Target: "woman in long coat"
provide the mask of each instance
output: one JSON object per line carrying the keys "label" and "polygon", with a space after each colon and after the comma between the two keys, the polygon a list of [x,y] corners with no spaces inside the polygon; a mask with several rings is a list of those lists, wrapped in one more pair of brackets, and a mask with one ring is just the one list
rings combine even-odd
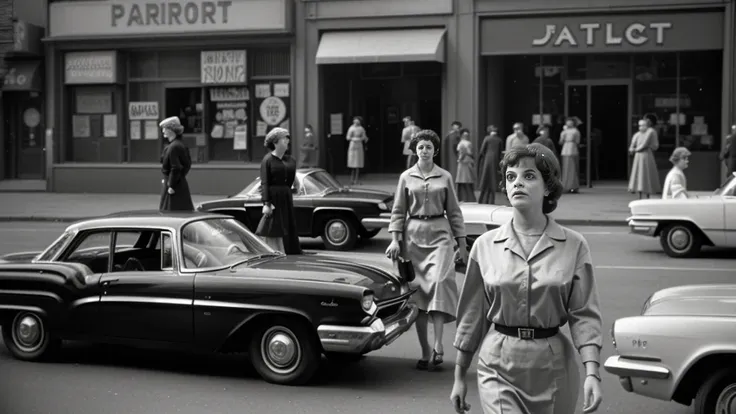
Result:
{"label": "woman in long coat", "polygon": [[[466,375],[475,354],[479,353],[477,368],[478,386],[482,412],[489,414],[571,414],[576,412],[580,381],[576,352],[585,368],[583,404],[586,413],[596,411],[602,399],[599,368],[603,335],[602,318],[590,250],[585,238],[577,232],[557,224],[549,215],[553,212],[562,193],[559,164],[554,154],[539,143],[508,151],[501,163],[504,189],[513,207],[513,217],[509,222],[480,236],[471,249],[464,283],[459,297],[456,334],[454,345],[458,351],[451,400],[457,413],[468,411]],[[572,341],[559,329],[568,323]]]}
{"label": "woman in long coat", "polygon": [[567,118],[565,128],[560,135],[559,144],[563,147],[561,148],[562,174],[562,185],[565,192],[577,193],[579,190],[579,147],[581,140],[581,135],[577,127],[578,123],[576,118]]}
{"label": "woman in long coat", "polygon": [[[393,238],[386,251],[386,256],[395,261],[401,256],[410,260],[414,267],[416,277],[409,285],[419,290],[411,297],[421,311],[415,325],[423,357],[415,364],[418,370],[433,370],[444,361],[443,339],[444,325],[455,320],[457,300],[457,291],[455,265],[454,238],[457,243],[461,259],[464,263],[467,258],[466,234],[463,217],[454,189],[452,177],[449,172],[434,164],[433,158],[439,153],[440,139],[436,133],[430,130],[421,130],[413,136],[410,147],[418,156],[418,162],[400,175],[388,230]],[[430,319],[434,328],[434,343],[430,349],[427,330]]]}
{"label": "woman in long coat", "polygon": [[458,200],[465,202],[476,202],[475,191],[475,184],[477,179],[475,161],[473,156],[472,145],[469,134],[469,130],[465,128],[461,130],[461,140],[457,147],[458,154],[456,179]]}
{"label": "woman in long coat", "polygon": [[640,200],[645,193],[648,199],[651,194],[661,193],[661,185],[659,180],[659,176],[653,152],[657,150],[659,146],[657,134],[655,130],[651,128],[649,119],[643,119],[638,122],[639,130],[632,138],[629,151],[634,156],[628,189],[629,191],[638,193]]}
{"label": "woman in long coat", "polygon": [[347,167],[352,169],[351,178],[351,184],[355,185],[359,184],[360,169],[364,168],[365,151],[364,144],[368,142],[368,138],[365,130],[362,125],[363,121],[361,117],[357,116],[353,118],[353,123],[349,128],[346,135],[346,139],[349,143],[347,158]]}
{"label": "woman in long coat", "polygon": [[184,129],[180,122],[179,118],[174,116],[164,120],[158,125],[162,129],[162,133],[169,143],[162,152],[161,159],[163,179],[159,210],[164,211],[193,211],[194,207],[187,179],[186,179],[192,163],[188,147],[182,140],[182,136]]}
{"label": "woman in long coat", "polygon": [[302,254],[298,237],[293,199],[291,189],[296,177],[296,163],[293,158],[286,153],[290,140],[289,131],[283,128],[275,128],[267,134],[263,144],[271,151],[265,155],[261,163],[260,173],[263,209],[263,216],[256,232],[272,249],[289,254]]}
{"label": "woman in long coat", "polygon": [[503,141],[498,135],[498,128],[492,125],[487,128],[488,135],[484,139],[479,152],[479,164],[480,168],[479,175],[479,184],[480,194],[478,204],[495,204],[495,196],[499,183],[498,174],[499,162],[501,153],[503,146]]}

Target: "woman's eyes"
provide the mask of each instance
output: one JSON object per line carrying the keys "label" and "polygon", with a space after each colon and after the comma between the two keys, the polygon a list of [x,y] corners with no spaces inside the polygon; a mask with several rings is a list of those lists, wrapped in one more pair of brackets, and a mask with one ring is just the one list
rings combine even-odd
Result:
{"label": "woman's eyes", "polygon": [[[536,177],[534,173],[528,173],[524,175],[524,179],[529,180],[534,180]],[[512,181],[515,179],[515,175],[510,174],[506,176],[506,180],[508,181]]]}

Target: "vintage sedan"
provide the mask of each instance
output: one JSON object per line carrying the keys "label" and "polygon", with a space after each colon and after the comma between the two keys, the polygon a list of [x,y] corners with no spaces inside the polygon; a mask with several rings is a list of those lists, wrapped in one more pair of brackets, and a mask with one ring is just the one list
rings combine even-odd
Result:
{"label": "vintage sedan", "polygon": [[71,224],[45,251],[5,255],[0,264],[0,324],[5,345],[15,358],[34,361],[54,354],[64,338],[140,346],[159,345],[210,352],[247,352],[257,372],[267,381],[282,384],[301,384],[311,379],[323,355],[349,360],[386,346],[411,327],[419,312],[409,300],[414,291],[398,275],[377,266],[347,262],[330,256],[313,254],[287,256],[273,250],[236,220],[226,215],[196,212],[186,213],[128,212]]}
{"label": "vintage sedan", "polygon": [[736,172],[721,187],[713,193],[692,193],[688,199],[652,199],[632,201],[629,205],[632,214],[627,220],[631,233],[654,237],[659,237],[662,248],[668,256],[678,258],[696,256],[703,245],[721,247],[736,248]]}
{"label": "vintage sedan", "polygon": [[687,406],[694,405],[694,414],[736,413],[736,285],[732,284],[678,286],[657,291],[644,304],[641,315],[615,320],[612,330],[613,345],[617,354],[608,358],[604,365],[606,371],[619,377],[620,383],[626,391],[649,397],[667,401],[671,400]]}
{"label": "vintage sedan", "polygon": [[[323,169],[312,168],[297,170],[295,183],[292,188],[299,237],[321,237],[326,247],[331,250],[352,250],[359,237],[368,238],[376,236],[382,228],[387,226],[387,219],[379,220],[382,214],[386,217],[390,215],[393,202],[393,194],[384,191],[343,187],[333,176]],[[257,178],[238,194],[223,199],[205,202],[197,206],[197,210],[227,214],[236,218],[252,231],[255,231],[262,216],[261,187],[261,178]]]}

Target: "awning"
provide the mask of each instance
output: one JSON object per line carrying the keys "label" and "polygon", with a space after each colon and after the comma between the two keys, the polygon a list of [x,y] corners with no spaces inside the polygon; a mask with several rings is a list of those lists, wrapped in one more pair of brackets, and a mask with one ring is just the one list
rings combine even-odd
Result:
{"label": "awning", "polygon": [[41,61],[6,61],[8,70],[4,77],[2,91],[42,91],[41,66]]}
{"label": "awning", "polygon": [[327,32],[322,35],[316,56],[316,64],[367,63],[392,62],[445,61],[444,40],[445,29],[408,29],[404,30],[341,31]]}

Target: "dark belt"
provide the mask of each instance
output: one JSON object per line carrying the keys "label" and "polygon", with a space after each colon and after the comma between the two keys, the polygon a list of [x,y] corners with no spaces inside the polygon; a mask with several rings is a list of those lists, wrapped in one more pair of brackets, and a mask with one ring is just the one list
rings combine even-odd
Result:
{"label": "dark belt", "polygon": [[494,324],[494,329],[499,332],[505,335],[515,337],[526,340],[549,338],[555,336],[559,331],[559,327],[549,328],[534,328],[512,327],[496,324]]}
{"label": "dark belt", "polygon": [[410,215],[411,220],[412,219],[427,220],[438,218],[443,218],[446,216],[442,215]]}

